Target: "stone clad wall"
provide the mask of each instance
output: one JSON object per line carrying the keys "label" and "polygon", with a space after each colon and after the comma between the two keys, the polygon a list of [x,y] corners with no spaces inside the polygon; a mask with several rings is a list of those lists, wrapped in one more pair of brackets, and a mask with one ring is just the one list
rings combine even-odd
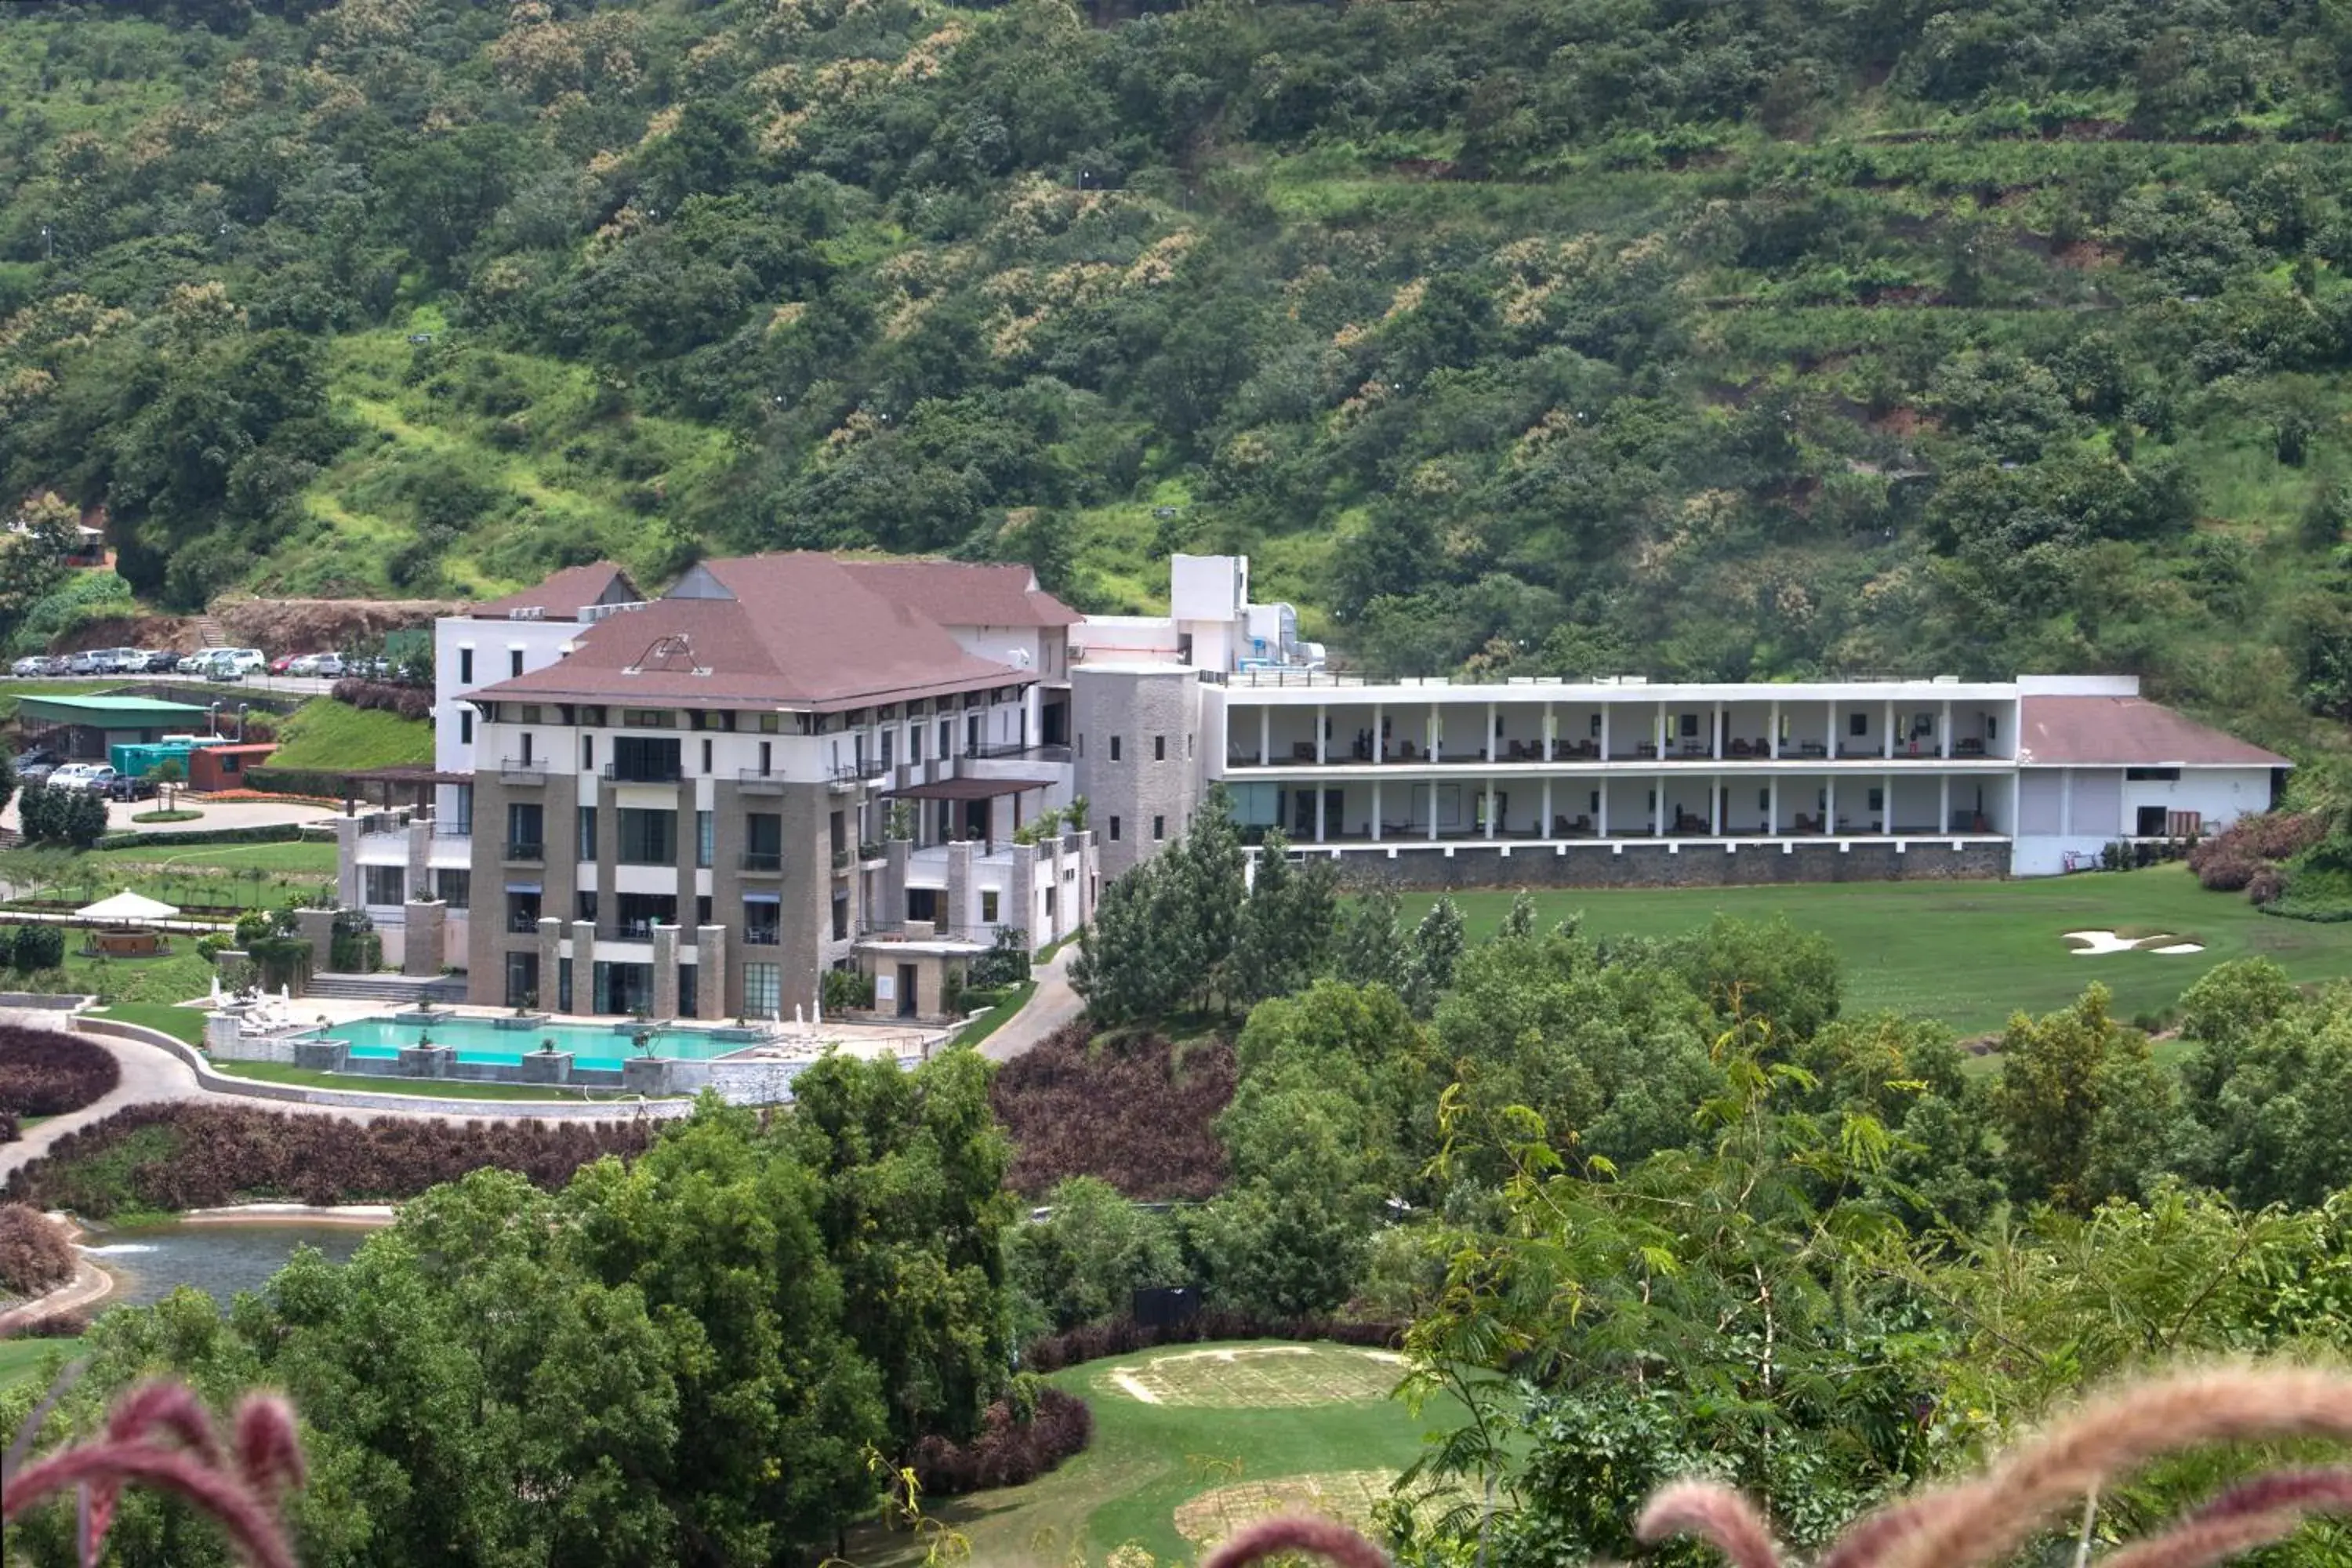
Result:
{"label": "stone clad wall", "polygon": [[1514,846],[1507,857],[1501,847],[1455,846],[1450,858],[1440,848],[1400,848],[1393,858],[1379,851],[1345,853],[1337,858],[1338,876],[1342,887],[1433,890],[1533,888],[1702,887],[1930,879],[1990,879],[2009,875],[2011,852],[2009,844],[1935,839],[1879,843],[1825,841],[1797,843],[1785,851],[1780,845],[1741,844],[1733,851],[1718,844],[1637,843],[1572,846],[1562,855],[1545,846]]}

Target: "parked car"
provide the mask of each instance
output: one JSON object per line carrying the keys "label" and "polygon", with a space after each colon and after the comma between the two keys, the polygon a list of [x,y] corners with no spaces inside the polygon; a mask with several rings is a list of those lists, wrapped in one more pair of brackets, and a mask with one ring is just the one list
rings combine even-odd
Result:
{"label": "parked car", "polygon": [[289,655],[281,655],[269,661],[267,668],[270,675],[284,675],[289,673],[289,667],[299,656]]}
{"label": "parked car", "polygon": [[105,764],[84,763],[68,763],[55,768],[44,781],[51,789],[85,790],[102,792],[116,775],[115,770]]}
{"label": "parked car", "polygon": [[323,656],[316,653],[297,656],[289,661],[284,673],[291,677],[303,678],[314,677],[317,673],[320,661]]}
{"label": "parked car", "polygon": [[169,674],[176,671],[181,656],[173,650],[153,650],[145,655],[143,668],[146,673]]}
{"label": "parked car", "polygon": [[85,651],[73,654],[68,661],[68,674],[82,676],[99,673],[94,654]]}
{"label": "parked car", "polygon": [[175,672],[182,675],[195,675],[201,670],[207,656],[207,650],[181,657],[175,663]]}
{"label": "parked car", "polygon": [[37,677],[45,672],[47,661],[43,656],[27,656],[16,660],[11,668],[12,674],[18,678]]}
{"label": "parked car", "polygon": [[118,801],[134,801],[153,798],[158,795],[158,783],[151,776],[117,774],[106,786],[105,792],[110,798]]}
{"label": "parked car", "polygon": [[51,773],[65,761],[61,753],[48,748],[34,747],[16,756],[13,761],[20,784],[44,783]]}
{"label": "parked car", "polygon": [[340,654],[330,651],[319,655],[317,664],[313,673],[321,678],[331,679],[339,678],[347,673],[347,666]]}
{"label": "parked car", "polygon": [[234,650],[213,649],[199,658],[194,674],[205,680],[224,683],[239,681],[243,679],[244,668],[235,656]]}
{"label": "parked car", "polygon": [[43,673],[49,676],[59,676],[69,672],[70,660],[68,657],[59,655],[52,655],[45,657]]}
{"label": "parked car", "polygon": [[233,657],[240,675],[260,672],[266,668],[268,658],[261,649],[250,647],[241,647],[225,650]]}

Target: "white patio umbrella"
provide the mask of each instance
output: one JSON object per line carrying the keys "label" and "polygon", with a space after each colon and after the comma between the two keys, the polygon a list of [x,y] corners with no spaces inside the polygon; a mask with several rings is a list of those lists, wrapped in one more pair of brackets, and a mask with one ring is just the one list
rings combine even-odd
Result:
{"label": "white patio umbrella", "polygon": [[181,912],[176,907],[125,890],[77,910],[78,918],[123,924],[168,919]]}

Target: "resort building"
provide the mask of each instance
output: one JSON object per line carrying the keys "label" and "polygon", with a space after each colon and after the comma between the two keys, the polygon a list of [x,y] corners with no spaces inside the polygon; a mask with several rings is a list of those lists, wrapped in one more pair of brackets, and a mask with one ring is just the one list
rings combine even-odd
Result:
{"label": "resort building", "polygon": [[2271,805],[2286,760],[2141,699],[2136,677],[2025,677],[1998,683],[1940,679],[1761,683],[1653,683],[1642,679],[1371,681],[1328,671],[1276,607],[1248,605],[1245,562],[1177,558],[1171,616],[1075,629],[1074,742],[1078,789],[1090,798],[1106,874],[1116,875],[1180,832],[1209,784],[1223,783],[1245,829],[1282,828],[1297,849],[1334,855],[1347,881],[1419,887],[1717,883],[2053,874],[2086,862],[2118,839],[2191,837]]}
{"label": "resort building", "polygon": [[817,1009],[825,970],[855,968],[873,976],[877,1009],[911,1018],[939,1016],[946,966],[986,950],[1009,927],[1039,948],[1077,929],[1097,886],[1089,834],[1034,831],[1039,817],[1070,799],[1068,631],[1078,616],[1038,588],[1028,568],[782,555],[703,562],[651,601],[611,566],[582,568],[436,626],[436,811],[345,821],[344,901],[366,907],[411,975],[464,968],[470,1002],[568,1013],[774,1020]]}

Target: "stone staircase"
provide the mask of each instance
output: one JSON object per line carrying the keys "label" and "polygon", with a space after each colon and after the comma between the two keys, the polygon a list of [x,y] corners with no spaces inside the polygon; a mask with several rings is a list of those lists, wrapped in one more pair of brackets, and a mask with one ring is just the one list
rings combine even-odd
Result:
{"label": "stone staircase", "polygon": [[194,623],[200,637],[202,647],[205,648],[220,647],[228,646],[225,631],[215,617],[207,613],[194,617]]}
{"label": "stone staircase", "polygon": [[388,1007],[415,1005],[421,1003],[462,1004],[466,999],[467,983],[462,977],[440,976],[428,978],[392,975],[326,973],[314,974],[304,987],[304,996],[377,1003]]}

